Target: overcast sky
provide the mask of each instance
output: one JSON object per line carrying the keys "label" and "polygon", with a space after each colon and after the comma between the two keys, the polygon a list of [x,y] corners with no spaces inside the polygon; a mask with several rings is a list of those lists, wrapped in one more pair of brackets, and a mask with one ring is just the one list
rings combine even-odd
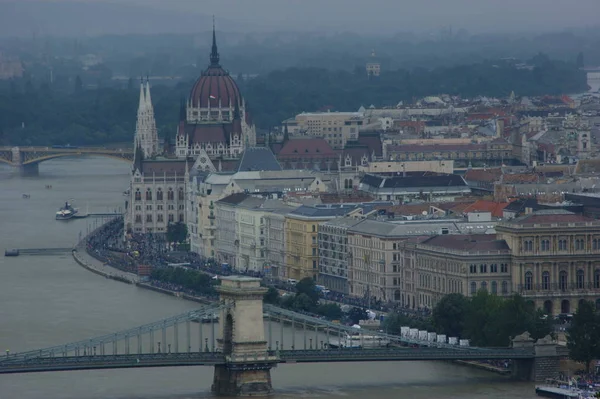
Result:
{"label": "overcast sky", "polygon": [[[216,15],[217,21],[238,22],[241,31],[249,29],[260,30],[300,30],[376,32],[387,33],[402,31],[424,32],[451,26],[456,30],[463,28],[473,33],[486,32],[554,31],[570,27],[582,27],[600,24],[600,0],[17,0],[21,4],[30,2],[61,3],[78,2],[140,7],[140,13],[151,8],[175,13]],[[129,28],[133,32],[139,31],[138,23],[134,21]],[[4,4],[14,0],[0,0],[0,13]],[[170,30],[168,25],[159,28],[162,32]],[[173,31],[181,30],[174,27]],[[205,26],[197,29],[204,30]]]}

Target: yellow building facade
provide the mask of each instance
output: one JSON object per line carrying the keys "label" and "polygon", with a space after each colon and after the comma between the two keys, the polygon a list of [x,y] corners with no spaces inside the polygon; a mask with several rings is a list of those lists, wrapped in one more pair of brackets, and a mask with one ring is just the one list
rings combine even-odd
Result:
{"label": "yellow building facade", "polygon": [[302,278],[311,277],[316,281],[318,277],[319,251],[318,246],[318,225],[339,216],[346,214],[349,210],[342,208],[315,208],[306,206],[302,206],[285,216],[285,266],[282,278],[301,280]]}

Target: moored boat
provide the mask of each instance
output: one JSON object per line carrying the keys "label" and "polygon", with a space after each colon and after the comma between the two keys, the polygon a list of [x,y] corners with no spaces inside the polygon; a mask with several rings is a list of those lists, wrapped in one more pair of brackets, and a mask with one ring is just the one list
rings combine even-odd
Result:
{"label": "moored boat", "polygon": [[61,207],[56,213],[56,217],[55,215],[56,220],[68,220],[72,218],[78,213],[78,209],[73,207],[72,206],[69,202],[65,202],[65,203],[64,207]]}

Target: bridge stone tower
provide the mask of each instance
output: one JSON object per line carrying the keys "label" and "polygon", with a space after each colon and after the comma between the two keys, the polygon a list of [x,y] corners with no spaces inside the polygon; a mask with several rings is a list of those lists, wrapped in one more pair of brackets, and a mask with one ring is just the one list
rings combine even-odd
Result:
{"label": "bridge stone tower", "polygon": [[270,370],[276,363],[276,357],[269,355],[265,338],[263,315],[263,296],[268,290],[260,285],[260,279],[239,276],[222,277],[222,283],[218,289],[222,303],[226,305],[221,312],[219,320],[219,329],[217,343],[218,348],[226,357],[227,364],[216,366],[212,388],[213,393],[223,396],[257,396],[268,395],[272,390]]}
{"label": "bridge stone tower", "polygon": [[517,359],[513,360],[512,376],[517,379],[538,382],[542,382],[548,379],[557,378],[559,371],[560,359],[560,355],[557,350],[557,345],[549,335],[536,341],[532,338],[528,332],[526,332],[512,339],[512,348],[527,349],[532,351],[535,356],[531,359]]}

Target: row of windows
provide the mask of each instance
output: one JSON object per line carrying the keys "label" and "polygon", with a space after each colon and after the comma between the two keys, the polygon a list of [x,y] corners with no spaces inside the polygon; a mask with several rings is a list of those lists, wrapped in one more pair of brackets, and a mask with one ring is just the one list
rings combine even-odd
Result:
{"label": "row of windows", "polygon": [[[135,223],[142,223],[142,215],[140,214],[136,214],[135,217]],[[162,214],[158,214],[156,220],[159,224],[160,223],[164,222],[164,215]],[[151,214],[147,214],[146,217],[146,222],[149,223],[153,223],[153,217]],[[175,222],[175,215],[173,214],[169,214],[168,217],[168,222],[171,223]],[[178,222],[184,222],[184,216],[181,212],[181,214],[179,214]]]}
{"label": "row of windows", "polygon": [[[582,237],[574,240],[574,250],[585,250],[586,248],[585,241]],[[532,239],[528,239],[523,242],[523,250],[527,252],[533,252],[534,248],[534,243]],[[540,251],[551,251],[551,243],[549,239],[542,239],[540,242]],[[559,251],[568,251],[568,239],[559,239],[557,242]],[[592,239],[592,249],[600,249],[600,239]]]}
{"label": "row of windows", "polygon": [[[498,294],[498,285],[497,281],[492,281],[490,284],[490,294]],[[508,288],[509,286],[507,281],[501,281],[501,294],[504,295],[508,294]],[[477,292],[478,288],[477,286],[477,282],[473,281],[470,284],[470,292],[472,296]],[[485,280],[480,283],[480,289],[486,291],[488,290],[488,284]]]}
{"label": "row of windows", "polygon": [[[471,274],[476,274],[479,269],[479,273],[487,273],[488,271],[488,265],[486,264],[480,264],[479,267],[475,264],[471,264],[469,267],[469,270]],[[508,271],[508,264],[504,263],[501,263],[499,269],[498,268],[498,264],[490,264],[489,271],[491,273],[498,273],[498,269],[499,271],[500,269],[500,273],[507,273]]]}
{"label": "row of windows", "polygon": [[[145,198],[147,201],[151,201],[153,197],[152,189],[147,188],[145,194]],[[161,188],[158,188],[156,192],[156,201],[163,201],[163,192]],[[169,188],[167,192],[167,200],[174,200],[174,192],[172,188]],[[135,201],[141,201],[142,197],[142,192],[138,189],[136,189],[135,194]],[[182,201],[184,198],[184,191],[181,187],[178,192],[178,199]]]}
{"label": "row of windows", "polygon": [[[574,288],[579,289],[583,289],[586,287],[585,274],[584,270],[579,269],[576,273],[576,278]],[[559,274],[558,289],[565,290],[570,287],[567,271],[560,271]],[[543,290],[548,290],[555,287],[551,282],[550,273],[551,272],[545,271],[542,274],[542,279],[540,288]],[[525,273],[524,290],[533,290],[534,286],[533,272],[528,271]],[[600,268],[594,271],[593,282],[593,289],[600,289]]]}

